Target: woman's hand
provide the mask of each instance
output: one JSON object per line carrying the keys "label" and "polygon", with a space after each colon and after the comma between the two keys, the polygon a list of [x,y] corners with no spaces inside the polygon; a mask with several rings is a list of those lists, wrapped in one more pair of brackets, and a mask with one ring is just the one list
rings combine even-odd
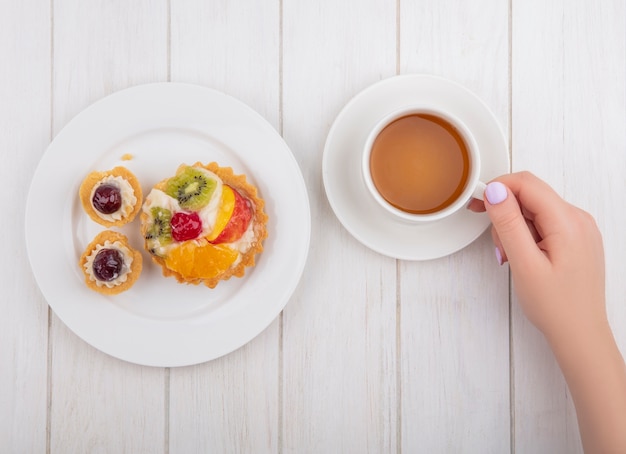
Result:
{"label": "woman's hand", "polygon": [[602,237],[594,220],[589,214],[565,201],[548,185],[530,173],[524,172],[499,177],[488,185],[485,192],[485,202],[473,201],[469,208],[474,211],[486,210],[493,224],[492,235],[496,248],[496,256],[501,264],[508,261],[519,302],[528,318],[546,337],[562,370],[573,398],[577,413],[581,437],[585,451],[592,453],[626,453],[626,367],[615,341],[607,319],[605,305],[605,269]]}
{"label": "woman's hand", "polygon": [[[604,256],[602,238],[594,220],[589,214],[565,201],[547,184],[528,172],[504,175],[487,186],[484,206],[493,223],[492,235],[496,248],[496,255],[500,263],[508,260],[519,301],[528,319],[547,336],[566,330],[578,330],[585,326],[606,323],[605,300],[605,279]],[[476,200],[471,208],[475,210],[483,209]]]}

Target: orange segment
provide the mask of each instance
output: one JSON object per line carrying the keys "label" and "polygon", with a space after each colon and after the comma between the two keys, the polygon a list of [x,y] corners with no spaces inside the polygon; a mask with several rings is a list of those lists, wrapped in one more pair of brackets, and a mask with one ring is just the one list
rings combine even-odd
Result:
{"label": "orange segment", "polygon": [[205,242],[199,245],[194,241],[186,241],[179,246],[171,250],[166,260],[167,267],[177,272],[187,279],[201,279],[212,278],[227,270],[238,257],[238,252],[233,250],[226,246],[222,245],[215,245]]}
{"label": "orange segment", "polygon": [[179,273],[185,277],[189,277],[193,269],[194,263],[194,254],[195,244],[191,241],[187,241],[178,246],[171,249],[165,259],[166,265],[170,269]]}
{"label": "orange segment", "polygon": [[219,235],[228,223],[233,213],[235,205],[235,196],[233,191],[228,185],[223,185],[223,186],[220,204],[217,215],[215,225],[211,233],[206,237],[208,241],[212,241],[219,236]]}
{"label": "orange segment", "polygon": [[226,246],[208,243],[196,250],[194,262],[194,271],[195,277],[206,279],[214,277],[228,269],[238,257],[238,252],[233,250]]}

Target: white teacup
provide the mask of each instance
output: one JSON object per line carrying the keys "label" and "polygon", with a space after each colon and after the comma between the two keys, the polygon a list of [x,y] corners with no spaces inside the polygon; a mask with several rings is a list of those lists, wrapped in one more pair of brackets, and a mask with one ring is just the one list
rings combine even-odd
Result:
{"label": "white teacup", "polygon": [[459,118],[444,109],[427,105],[414,105],[402,108],[385,115],[374,127],[368,135],[362,155],[362,173],[367,189],[378,204],[388,212],[400,219],[412,222],[432,222],[448,217],[468,204],[471,198],[483,199],[485,184],[479,180],[480,170],[480,155],[477,143],[471,132]]}

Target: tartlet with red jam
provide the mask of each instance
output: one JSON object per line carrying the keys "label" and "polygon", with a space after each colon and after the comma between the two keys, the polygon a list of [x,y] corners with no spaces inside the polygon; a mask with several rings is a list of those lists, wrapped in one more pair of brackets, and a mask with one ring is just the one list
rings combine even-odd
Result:
{"label": "tartlet with red jam", "polygon": [[107,227],[119,227],[132,221],[141,209],[143,195],[141,187],[134,174],[124,167],[120,166],[104,171],[93,171],[85,177],[79,189],[80,200],[85,211],[93,221]]}
{"label": "tartlet with red jam", "polygon": [[80,267],[84,274],[86,285],[91,289],[104,295],[115,295],[131,288],[138,279],[142,269],[142,254],[130,246],[126,236],[120,233],[107,230],[100,233],[94,239],[86,248],[79,260]]}

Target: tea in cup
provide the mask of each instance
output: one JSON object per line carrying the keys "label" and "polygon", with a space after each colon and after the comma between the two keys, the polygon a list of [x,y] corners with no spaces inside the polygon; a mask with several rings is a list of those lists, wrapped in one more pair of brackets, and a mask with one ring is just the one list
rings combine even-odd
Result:
{"label": "tea in cup", "polygon": [[400,109],[387,115],[379,121],[369,134],[364,148],[362,160],[362,172],[365,183],[370,193],[380,206],[397,217],[411,222],[435,221],[451,215],[467,204],[472,197],[482,200],[485,184],[479,181],[480,169],[480,155],[477,143],[471,132],[461,120],[445,110],[430,106],[413,106]]}

